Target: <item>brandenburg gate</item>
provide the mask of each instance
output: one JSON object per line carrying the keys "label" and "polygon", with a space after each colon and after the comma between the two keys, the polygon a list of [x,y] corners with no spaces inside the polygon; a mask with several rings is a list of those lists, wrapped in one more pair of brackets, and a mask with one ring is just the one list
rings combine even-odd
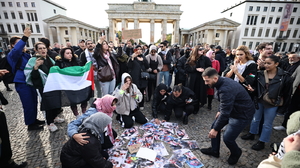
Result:
{"label": "brandenburg gate", "polygon": [[[154,44],[155,23],[161,23],[161,41],[164,41],[166,39],[167,31],[167,23],[173,23],[172,43],[170,44],[179,43],[179,27],[180,17],[182,13],[180,10],[180,4],[157,4],[153,2],[134,2],[133,4],[113,3],[108,3],[109,7],[106,11],[108,15],[109,23],[109,41],[114,41],[115,35],[118,31],[117,27],[117,23],[120,22],[122,23],[122,30],[128,29],[128,23],[133,21],[134,25],[134,29],[139,29],[139,23],[150,23],[150,43]],[[135,39],[137,43],[138,39]]]}

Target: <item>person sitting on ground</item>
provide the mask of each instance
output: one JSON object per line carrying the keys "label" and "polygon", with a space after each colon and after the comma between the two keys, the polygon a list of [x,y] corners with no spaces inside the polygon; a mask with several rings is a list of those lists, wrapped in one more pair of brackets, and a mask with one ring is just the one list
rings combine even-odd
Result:
{"label": "person sitting on ground", "polygon": [[155,123],[160,123],[158,119],[158,117],[157,113],[160,112],[164,114],[165,115],[167,103],[167,99],[171,90],[171,89],[166,86],[167,85],[160,83],[156,88],[153,95],[152,108],[152,115],[154,119]]}
{"label": "person sitting on ground", "polygon": [[[83,120],[88,117],[98,112],[104,113],[108,115],[108,116],[112,118],[113,114],[113,112],[116,108],[116,104],[119,100],[115,97],[107,94],[101,98],[96,98],[92,105],[91,106],[85,113],[81,115],[75,120],[71,121],[68,125],[68,133],[69,137],[74,139],[78,144],[83,145],[84,145],[90,142],[85,138],[90,138],[84,133],[78,133],[78,128],[82,123]],[[108,136],[103,135],[104,139],[104,143],[102,145],[102,149],[107,149],[112,147],[115,139],[117,137],[117,133],[112,128],[111,124],[109,124],[106,131]]]}
{"label": "person sitting on ground", "polygon": [[167,121],[169,121],[172,113],[172,110],[174,110],[175,116],[177,118],[182,118],[183,116],[183,123],[184,125],[188,124],[188,116],[193,113],[198,112],[199,108],[199,103],[197,99],[196,101],[195,93],[191,90],[189,88],[185,87],[180,84],[174,86],[172,92],[170,96],[168,97],[167,102],[166,114],[164,119]]}
{"label": "person sitting on ground", "polygon": [[69,139],[64,145],[61,152],[60,156],[60,160],[63,168],[87,168],[94,167],[109,168],[113,168],[113,164],[106,159],[103,155],[104,152],[101,146],[104,141],[103,133],[106,127],[112,122],[112,118],[107,115],[103,113],[96,113],[83,120],[83,122],[80,126],[78,130],[79,133],[83,133],[89,136],[87,144],[83,145],[78,144],[74,139]]}
{"label": "person sitting on ground", "polygon": [[121,85],[117,86],[114,92],[113,93],[114,96],[119,100],[117,104],[116,111],[119,115],[117,116],[117,120],[121,123],[122,127],[126,128],[130,128],[134,125],[134,121],[141,124],[145,124],[147,121],[146,117],[144,115],[140,110],[138,106],[138,103],[142,101],[142,94],[135,84],[133,82],[132,84],[132,79],[130,75],[127,73],[123,73],[122,76]]}

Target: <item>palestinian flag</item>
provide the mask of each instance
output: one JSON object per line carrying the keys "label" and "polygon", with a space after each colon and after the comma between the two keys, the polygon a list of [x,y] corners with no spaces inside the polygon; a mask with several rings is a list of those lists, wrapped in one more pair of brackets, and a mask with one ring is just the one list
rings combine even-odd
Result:
{"label": "palestinian flag", "polygon": [[88,62],[85,66],[76,66],[68,67],[61,69],[57,66],[51,67],[45,84],[43,93],[42,98],[42,110],[49,110],[66,106],[70,106],[72,104],[78,104],[82,102],[87,101],[94,95],[94,77],[92,65],[92,62]]}

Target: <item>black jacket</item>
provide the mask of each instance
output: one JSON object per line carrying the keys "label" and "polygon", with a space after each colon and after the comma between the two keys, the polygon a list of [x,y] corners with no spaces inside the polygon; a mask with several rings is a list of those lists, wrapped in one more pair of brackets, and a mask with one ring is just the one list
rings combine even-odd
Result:
{"label": "black jacket", "polygon": [[47,55],[50,56],[54,61],[55,59],[55,57],[59,55],[58,54],[57,52],[53,50],[47,49]]}
{"label": "black jacket", "polygon": [[[171,66],[172,60],[172,56],[171,52],[167,52],[166,54],[162,54],[164,53],[162,51],[157,54],[161,57],[161,58],[163,62],[163,64],[168,66],[169,71],[170,71],[172,67]],[[166,56],[166,60],[164,60],[164,55],[167,55]]]}
{"label": "black jacket", "polygon": [[225,64],[225,59],[226,55],[223,51],[219,50],[221,51],[217,51],[215,54],[215,59],[219,61],[220,65],[220,73],[222,73],[225,69],[226,65]]}
{"label": "black jacket", "polygon": [[73,57],[71,61],[67,60],[63,58],[58,60],[56,60],[55,65],[56,66],[58,66],[62,69],[66,67],[77,66],[79,66],[79,62],[77,58],[78,57]]}
{"label": "black jacket", "polygon": [[89,141],[89,143],[83,146],[79,144],[72,138],[67,141],[64,145],[61,152],[60,159],[63,167],[66,168],[111,168],[113,167],[112,163],[106,160],[101,154],[102,150],[101,144],[100,140],[88,131],[81,131],[80,133],[86,132],[86,136],[90,136],[91,137],[87,139],[85,139]]}
{"label": "black jacket", "polygon": [[171,95],[168,97],[167,102],[167,110],[171,110],[173,106],[182,107],[184,107],[186,104],[186,100],[190,99],[188,98],[193,98],[191,99],[195,100],[195,94],[192,90],[188,88],[183,86],[182,88],[182,92],[180,96],[176,98],[176,96],[175,98],[171,92]]}
{"label": "black jacket", "polygon": [[[152,108],[152,112],[153,118],[158,118],[157,115],[157,110],[158,106],[162,103],[167,103],[167,100],[169,96],[169,94],[168,93],[172,90],[166,86],[167,85],[161,83],[161,84],[158,85],[155,90],[153,95]],[[161,90],[165,90],[167,92],[163,95],[161,95],[160,92]]]}
{"label": "black jacket", "polygon": [[[95,50],[94,51],[93,57],[95,58],[97,62],[98,68],[99,69],[103,67],[108,65],[108,61],[103,57],[100,54],[100,48],[102,48],[102,45],[98,43],[96,46]],[[119,65],[117,60],[117,56],[118,57],[122,56],[122,50],[120,46],[119,48],[121,49],[119,49],[117,54],[110,54],[110,59],[112,63],[113,67],[116,77],[118,77],[119,73]]]}
{"label": "black jacket", "polygon": [[[133,83],[136,84],[139,89],[142,88],[146,88],[148,84],[148,81],[146,79],[142,79],[141,76],[141,71],[146,72],[147,69],[149,69],[149,64],[146,58],[145,58],[142,54],[134,58],[134,60],[131,59],[131,57],[129,58],[128,63],[128,70],[130,75],[131,75]],[[142,57],[143,59],[143,61],[140,61],[136,58],[138,57]]]}
{"label": "black jacket", "polygon": [[81,48],[77,49],[79,50],[74,51],[74,55],[75,54],[78,56],[80,56],[82,52],[83,52],[85,51]]}
{"label": "black jacket", "polygon": [[178,59],[176,67],[177,67],[178,72],[176,74],[179,80],[182,81],[186,81],[187,75],[185,69],[185,64],[189,56],[190,55],[184,55]]}
{"label": "black jacket", "polygon": [[255,110],[254,104],[246,90],[238,82],[234,81],[231,79],[223,77],[219,77],[218,80],[214,86],[217,90],[217,95],[219,102],[220,100],[219,110],[220,114],[218,118],[217,118],[213,127],[216,131],[220,131],[228,122],[230,117],[231,118],[232,118],[244,120],[252,120]]}

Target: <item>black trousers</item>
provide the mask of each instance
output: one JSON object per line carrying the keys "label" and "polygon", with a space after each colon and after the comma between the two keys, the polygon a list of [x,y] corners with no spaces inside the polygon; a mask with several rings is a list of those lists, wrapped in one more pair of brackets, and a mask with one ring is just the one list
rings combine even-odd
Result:
{"label": "black trousers", "polygon": [[[189,115],[193,113],[195,109],[194,105],[192,104],[187,104],[183,106],[173,106],[172,108],[174,111],[176,119],[177,118],[181,118],[183,116],[183,112],[186,112],[186,115]],[[172,112],[172,110],[167,110],[167,112],[166,116],[169,118],[171,116]]]}
{"label": "black trousers", "polygon": [[135,122],[142,124],[148,123],[147,122],[147,120],[143,113],[138,109],[140,108],[137,108],[132,111],[131,110],[129,115],[121,115],[120,119],[124,124],[124,128],[130,128],[134,125],[134,121],[133,118],[134,116]]}
{"label": "black trousers", "polygon": [[144,107],[144,96],[145,98],[144,92],[146,88],[138,88],[142,94],[143,96],[142,100],[139,104],[139,107]]}
{"label": "black trousers", "polygon": [[5,113],[1,112],[0,113],[0,136],[2,143],[1,141],[0,148],[0,165],[4,166],[5,165],[9,164],[10,161],[12,156],[11,144],[10,143],[9,134],[7,124]]}

